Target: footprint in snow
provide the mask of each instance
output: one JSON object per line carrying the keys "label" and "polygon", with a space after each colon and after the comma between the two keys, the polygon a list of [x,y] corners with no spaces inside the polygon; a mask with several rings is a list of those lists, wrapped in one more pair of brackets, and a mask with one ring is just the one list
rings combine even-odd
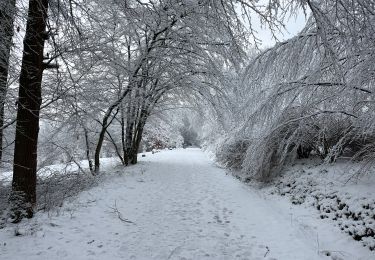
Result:
{"label": "footprint in snow", "polygon": [[215,215],[214,218],[215,219],[217,223],[222,224],[223,221],[222,221],[218,215]]}

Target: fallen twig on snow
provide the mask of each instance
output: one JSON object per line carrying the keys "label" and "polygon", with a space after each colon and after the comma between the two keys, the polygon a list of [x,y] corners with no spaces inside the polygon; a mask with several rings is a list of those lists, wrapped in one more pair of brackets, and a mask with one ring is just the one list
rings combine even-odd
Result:
{"label": "fallen twig on snow", "polygon": [[116,199],[113,207],[108,207],[110,208],[114,211],[112,212],[118,215],[116,216],[123,222],[134,224],[135,224],[135,223],[123,217],[121,212],[118,210],[116,201]]}
{"label": "fallen twig on snow", "polygon": [[171,259],[171,258],[178,249],[182,247],[182,245],[181,245],[179,246],[178,246],[172,250],[167,259]]}
{"label": "fallen twig on snow", "polygon": [[269,247],[267,245],[266,248],[267,250],[264,256],[265,258],[267,255],[270,251]]}

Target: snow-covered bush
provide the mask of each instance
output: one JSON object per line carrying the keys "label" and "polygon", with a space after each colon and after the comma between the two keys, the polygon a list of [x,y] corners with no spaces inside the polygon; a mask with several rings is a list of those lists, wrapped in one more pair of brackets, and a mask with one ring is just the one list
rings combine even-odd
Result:
{"label": "snow-covered bush", "polygon": [[368,134],[364,138],[364,129],[353,127],[354,122],[346,116],[333,114],[325,114],[302,118],[298,114],[298,109],[293,108],[285,110],[278,120],[271,126],[269,131],[259,136],[253,144],[247,150],[243,165],[242,166],[246,176],[253,176],[263,181],[268,181],[273,177],[281,174],[281,170],[285,163],[291,162],[296,159],[308,158],[311,156],[318,156],[324,161],[328,163],[333,163],[339,157],[345,155],[349,156],[358,160],[363,159],[365,155],[372,158],[374,154],[375,135]]}
{"label": "snow-covered bush", "polygon": [[245,175],[258,178],[263,181],[269,180],[280,171],[283,165],[290,159],[296,158],[298,153],[307,157],[314,147],[313,138],[316,134],[312,119],[298,120],[299,117],[296,109],[292,108],[293,109],[286,109],[270,128],[270,130],[261,134],[258,138],[254,139],[254,143],[246,150],[246,156],[242,165]]}
{"label": "snow-covered bush", "polygon": [[[228,104],[212,116],[220,115],[220,118],[230,118],[231,127],[223,128],[223,135],[231,137],[229,144],[226,139],[219,146],[218,160],[229,166],[228,160],[234,160],[233,164],[238,165],[238,157],[230,155],[243,140],[252,140],[246,151],[246,156],[242,159],[242,175],[245,179],[255,177],[265,182],[280,174],[284,165],[298,158],[320,157],[325,163],[334,163],[339,157],[348,157],[354,160],[363,160],[363,166],[374,160],[375,136],[373,129],[375,128],[375,96],[374,57],[375,47],[373,33],[375,26],[375,16],[367,7],[374,8],[373,1],[344,1],[317,1],[309,3],[312,15],[304,29],[299,35],[260,53],[249,61],[249,65],[238,74],[241,80],[236,81],[237,87],[227,83],[226,100]],[[220,102],[216,102],[215,109],[220,108]],[[221,127],[218,122],[216,128]]]}
{"label": "snow-covered bush", "polygon": [[38,210],[49,211],[58,207],[61,207],[64,202],[69,198],[73,197],[77,195],[81,192],[91,187],[92,187],[98,183],[98,179],[94,177],[90,174],[74,173],[68,173],[64,174],[60,172],[55,173],[47,178],[39,179],[37,187],[37,197],[39,202],[38,206]]}
{"label": "snow-covered bush", "polygon": [[250,140],[238,140],[234,138],[229,138],[216,149],[216,158],[219,163],[228,168],[235,169],[240,169],[242,166],[246,153],[247,150],[250,144]]}

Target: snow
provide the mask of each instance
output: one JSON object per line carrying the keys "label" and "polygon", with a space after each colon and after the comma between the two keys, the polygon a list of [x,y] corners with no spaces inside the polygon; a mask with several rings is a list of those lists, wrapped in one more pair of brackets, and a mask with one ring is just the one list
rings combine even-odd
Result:
{"label": "snow", "polygon": [[320,219],[314,209],[293,205],[283,198],[266,194],[260,190],[242,183],[215,165],[200,149],[179,149],[152,154],[147,154],[138,165],[126,168],[118,167],[108,167],[105,180],[96,187],[82,193],[75,199],[53,212],[45,213],[38,212],[35,218],[24,221],[16,226],[9,225],[0,231],[0,254],[2,259],[204,259],[375,259],[375,254],[329,223]]}
{"label": "snow", "polygon": [[[87,160],[83,160],[76,163],[73,162],[50,165],[42,167],[37,171],[38,178],[45,179],[52,176],[56,174],[60,175],[65,173],[70,174],[74,172],[80,172],[80,168],[84,170],[89,170],[89,165]],[[113,167],[119,163],[119,158],[109,157],[111,158],[101,158],[100,160],[101,164],[101,168],[105,171]],[[0,182],[11,183],[13,171],[5,171],[0,173]],[[77,163],[79,163],[79,168],[77,164]]]}
{"label": "snow", "polygon": [[332,224],[369,249],[375,251],[375,195],[373,191],[375,186],[375,175],[370,171],[366,174],[359,174],[360,164],[342,160],[330,165],[324,164],[320,161],[312,159],[310,160],[300,160],[293,166],[285,167],[283,176],[275,180],[273,184],[263,189],[263,192],[284,196],[293,204],[300,204],[306,207],[313,207],[321,219],[325,219]]}

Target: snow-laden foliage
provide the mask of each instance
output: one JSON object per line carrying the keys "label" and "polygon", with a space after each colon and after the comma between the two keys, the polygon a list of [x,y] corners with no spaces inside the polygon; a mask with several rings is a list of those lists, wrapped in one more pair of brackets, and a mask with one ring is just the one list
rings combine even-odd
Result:
{"label": "snow-laden foliage", "polygon": [[[3,73],[0,97],[0,139],[4,140],[1,150],[3,157],[14,169],[13,187],[19,186],[21,192],[34,195],[38,152],[39,167],[57,162],[74,163],[83,172],[82,160],[87,161],[92,175],[100,174],[100,158],[117,155],[123,165],[136,164],[138,151],[147,149],[179,146],[183,137],[186,144],[197,145],[199,140],[206,140],[206,146],[215,147],[220,162],[231,168],[241,168],[246,174],[266,180],[278,173],[285,163],[297,157],[305,158],[314,153],[327,162],[334,162],[337,157],[347,154],[354,159],[371,161],[373,157],[374,121],[373,107],[374,75],[374,4],[373,0],[299,1],[267,1],[233,0],[229,1],[191,0],[122,1],[116,0],[39,1],[29,0],[30,11],[24,2],[17,3],[13,0],[4,0],[0,6],[1,21],[0,56]],[[312,15],[305,29],[297,36],[257,55],[250,44],[259,42],[253,24],[255,15],[274,34],[285,25],[286,17],[296,13],[298,8]],[[189,117],[193,126],[183,126],[182,119],[166,114],[160,117],[160,111],[179,108],[189,106],[195,114]],[[11,48],[12,34],[18,44],[25,34],[25,45],[16,44]],[[19,71],[23,71],[19,87],[15,80]],[[43,46],[37,52],[28,50]],[[19,63],[21,53],[25,62]],[[33,88],[28,85],[34,80]]]}
{"label": "snow-laden foliage", "polygon": [[[232,118],[232,128],[222,131],[230,141],[223,142],[217,152],[218,159],[228,166],[227,159],[231,157],[236,169],[242,160],[241,168],[247,176],[267,180],[278,174],[285,163],[296,158],[305,158],[311,155],[318,155],[326,162],[334,162],[337,157],[344,156],[362,160],[373,158],[374,127],[375,117],[373,112],[375,79],[374,61],[375,43],[373,36],[375,26],[374,5],[373,1],[348,1],[312,2],[308,1],[312,15],[305,29],[297,36],[261,53],[252,59],[242,75],[237,77],[243,82],[236,87],[228,85],[232,91],[229,101],[239,107],[235,113],[226,111],[226,115]],[[244,153],[244,143],[250,144]]]}

